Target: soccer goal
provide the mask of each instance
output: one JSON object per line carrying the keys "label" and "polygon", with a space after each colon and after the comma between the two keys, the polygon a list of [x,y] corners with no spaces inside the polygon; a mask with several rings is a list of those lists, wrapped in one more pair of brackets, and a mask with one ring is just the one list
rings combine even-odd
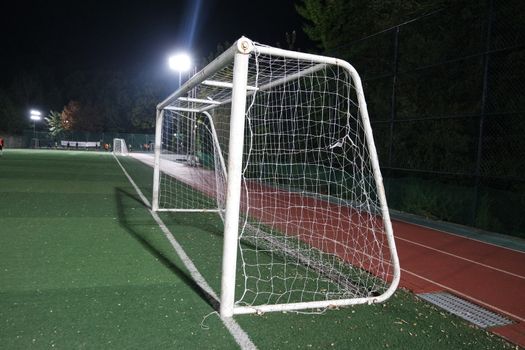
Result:
{"label": "soccer goal", "polygon": [[200,71],[157,106],[152,210],[185,212],[202,211],[216,212],[224,222],[220,312],[225,318],[237,314],[293,310],[311,312],[355,304],[383,302],[393,294],[399,282],[400,271],[384,189],[361,82],[356,70],[348,63],[339,59],[268,47],[242,37],[230,48]]}
{"label": "soccer goal", "polygon": [[113,153],[116,155],[121,155],[126,156],[129,154],[125,139],[119,138],[114,138],[113,141]]}

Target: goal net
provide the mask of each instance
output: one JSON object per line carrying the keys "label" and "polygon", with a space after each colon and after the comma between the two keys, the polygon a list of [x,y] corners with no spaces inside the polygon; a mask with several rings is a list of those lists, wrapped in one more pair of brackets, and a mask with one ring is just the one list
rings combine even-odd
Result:
{"label": "goal net", "polygon": [[221,315],[305,309],[323,310],[327,308],[362,303],[382,302],[394,293],[399,280],[399,265],[376,152],[360,79],[352,65],[338,59],[273,48],[242,39],[193,77],[157,107],[153,209],[160,211],[214,211],[224,220],[224,242],[222,268]]}
{"label": "goal net", "polygon": [[116,155],[121,155],[126,156],[128,155],[128,151],[127,147],[126,142],[124,139],[120,138],[114,138],[113,141],[113,153]]}

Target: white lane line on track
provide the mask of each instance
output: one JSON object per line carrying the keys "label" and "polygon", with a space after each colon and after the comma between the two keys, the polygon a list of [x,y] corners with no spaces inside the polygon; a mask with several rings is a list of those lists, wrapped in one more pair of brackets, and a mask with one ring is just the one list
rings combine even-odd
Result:
{"label": "white lane line on track", "polygon": [[[198,286],[215,300],[211,301],[216,303],[220,300],[217,295],[209,285],[189,257],[158,215],[150,209],[151,207],[150,203],[122,165],[116,156],[114,157],[125,175],[143,202],[147,207],[150,213],[159,226],[166,237],[190,273],[193,279]],[[251,340],[247,334],[233,318],[221,318],[220,319],[238,344],[243,349],[257,349],[255,345]]]}
{"label": "white lane line on track", "polygon": [[498,268],[473,260],[464,257],[451,253],[435,248],[416,242],[397,236],[395,236],[396,239],[404,241],[421,247],[441,253],[462,260],[478,265],[506,274],[522,279],[525,279],[525,276],[524,276],[511,272]]}
{"label": "white lane line on track", "polygon": [[459,234],[447,231],[443,229],[435,228],[423,225],[423,224],[416,223],[406,220],[398,218],[392,218],[392,223],[397,222],[406,224],[419,227],[438,232],[443,233],[454,236],[464,239],[488,245],[507,250],[518,253],[525,254],[524,251],[508,247],[495,243],[489,242],[464,235]]}

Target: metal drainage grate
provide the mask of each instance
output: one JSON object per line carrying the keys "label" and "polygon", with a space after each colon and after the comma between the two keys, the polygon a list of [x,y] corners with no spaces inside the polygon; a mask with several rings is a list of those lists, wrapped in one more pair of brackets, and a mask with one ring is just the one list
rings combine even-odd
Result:
{"label": "metal drainage grate", "polygon": [[439,292],[437,293],[430,293],[418,294],[419,297],[429,302],[478,326],[484,328],[507,325],[513,323],[512,321],[495,313],[461,298],[446,292]]}

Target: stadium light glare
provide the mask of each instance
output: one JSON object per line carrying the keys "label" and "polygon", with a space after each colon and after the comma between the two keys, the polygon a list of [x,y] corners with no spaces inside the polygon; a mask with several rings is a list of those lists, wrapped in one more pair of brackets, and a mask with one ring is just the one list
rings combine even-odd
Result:
{"label": "stadium light glare", "polygon": [[41,120],[43,118],[41,117],[42,113],[41,112],[37,110],[31,109],[30,112],[30,118],[33,122],[33,137],[32,144],[33,142],[33,147],[36,148],[38,147],[38,139],[36,133],[36,122]]}
{"label": "stadium light glare", "polygon": [[168,60],[168,64],[170,68],[171,69],[180,73],[183,72],[189,71],[191,69],[192,63],[191,57],[186,53],[181,53],[170,56]]}

